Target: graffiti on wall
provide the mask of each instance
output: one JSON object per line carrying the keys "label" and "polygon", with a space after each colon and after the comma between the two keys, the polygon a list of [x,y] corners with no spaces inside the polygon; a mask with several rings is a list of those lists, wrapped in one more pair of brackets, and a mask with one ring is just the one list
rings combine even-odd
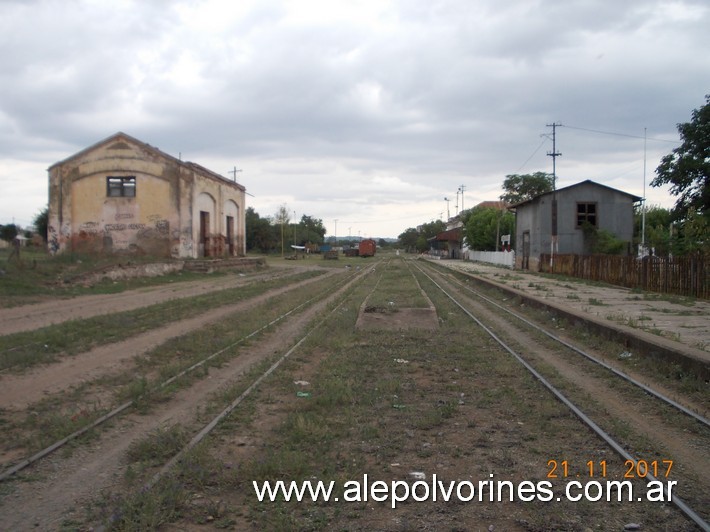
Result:
{"label": "graffiti on wall", "polygon": [[139,223],[131,223],[127,224],[121,223],[116,224],[104,224],[104,232],[120,232],[128,230],[136,231],[146,228],[145,224]]}
{"label": "graffiti on wall", "polygon": [[91,253],[105,253],[124,252],[165,256],[171,256],[171,247],[179,241],[180,233],[171,235],[170,228],[170,221],[161,215],[153,215],[148,218],[147,223],[141,223],[136,220],[136,216],[132,213],[116,213],[110,215],[110,223],[90,220],[73,227],[69,224],[65,224],[59,229],[54,225],[48,225],[48,251],[53,254],[59,253],[65,246],[70,245],[71,251]]}
{"label": "graffiti on wall", "polygon": [[161,215],[154,214],[156,215],[150,215],[148,218],[149,221],[152,222],[156,230],[161,234],[167,236],[169,233],[170,225],[168,220],[163,218]]}
{"label": "graffiti on wall", "polygon": [[49,225],[47,231],[48,235],[48,249],[51,254],[56,254],[59,250],[60,246],[59,237],[59,233],[53,225]]}

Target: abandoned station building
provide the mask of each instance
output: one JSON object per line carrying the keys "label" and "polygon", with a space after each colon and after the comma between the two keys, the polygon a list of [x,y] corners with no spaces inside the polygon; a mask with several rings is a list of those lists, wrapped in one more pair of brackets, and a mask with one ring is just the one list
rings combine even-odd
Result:
{"label": "abandoned station building", "polygon": [[182,161],[128,135],[119,132],[49,167],[49,205],[48,242],[51,253],[75,252],[84,253],[130,253],[179,258],[241,256],[245,254],[245,187],[194,163]]}
{"label": "abandoned station building", "polygon": [[542,194],[512,206],[516,214],[516,249],[515,268],[538,270],[541,255],[549,253],[582,255],[590,253],[588,240],[584,230],[586,224],[594,230],[605,230],[618,239],[627,243],[627,247],[630,252],[634,229],[634,206],[643,198],[588,180],[582,182]]}

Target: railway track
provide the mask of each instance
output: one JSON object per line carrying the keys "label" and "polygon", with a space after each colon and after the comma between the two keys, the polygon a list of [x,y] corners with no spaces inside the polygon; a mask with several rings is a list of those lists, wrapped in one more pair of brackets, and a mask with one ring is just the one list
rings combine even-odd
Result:
{"label": "railway track", "polygon": [[[707,444],[710,440],[707,419],[690,408],[665,397],[650,386],[634,382],[602,365],[598,365],[606,376],[580,370],[548,346],[547,342],[555,342],[563,349],[587,364],[591,364],[594,357],[520,316],[501,318],[500,313],[507,310],[490,298],[480,294],[431,266],[405,261],[416,282],[428,296],[444,296],[473,322],[493,338],[506,353],[514,357],[542,383],[544,387],[569,409],[615,452],[638,468],[641,461],[633,452],[635,439],[615,437],[606,417],[629,414],[608,410],[609,402],[603,407],[591,405],[586,398],[560,391],[567,377],[573,373],[584,375],[589,387],[607,386],[614,393],[619,393],[622,402],[630,395],[635,403],[642,399],[644,410],[674,409],[681,413],[685,421],[666,429],[676,434],[683,433],[683,440],[688,438],[689,425],[695,427],[689,432],[693,440],[687,447],[697,447],[698,451],[681,458],[672,457],[677,465],[673,472],[690,473],[694,464],[683,464],[683,459],[706,461]],[[185,455],[211,433],[220,423],[237,409],[252,392],[304,343],[315,330],[328,326],[328,321],[341,307],[346,300],[345,292],[367,273],[376,270],[368,267],[342,281],[340,285],[329,290],[330,298],[323,293],[315,296],[237,342],[240,343],[270,327],[303,307],[328,300],[330,309],[308,325],[290,347],[281,352],[266,370],[253,376],[245,389],[230,401],[228,405],[199,429],[185,446],[166,461],[144,489],[148,489],[162,480]],[[687,489],[681,498],[674,494],[672,501],[681,512],[701,529],[710,530],[703,505],[710,490],[706,475],[677,476],[680,484],[697,482],[695,493]],[[212,357],[219,356],[217,351],[184,372],[189,372],[200,367]],[[365,297],[365,302],[378,287],[380,273]],[[618,384],[608,385],[608,379],[623,382],[621,392]],[[649,480],[657,478],[646,470],[643,477]],[[653,416],[660,418],[668,414],[655,412]],[[627,387],[635,388],[639,391],[629,392]],[[3,476],[9,477],[17,471],[12,471]],[[656,406],[663,401],[664,407]]]}
{"label": "railway track", "polygon": [[[280,315],[218,350],[206,355],[199,361],[179,371],[150,389],[147,393],[159,392],[206,367],[212,361],[226,356],[225,361],[240,347],[261,336],[269,330],[273,330],[288,320],[297,321],[310,318],[294,318],[300,314],[311,314],[324,305],[333,298],[333,294],[342,290],[367,272],[363,270],[346,274],[344,278],[339,278],[304,301],[287,310]],[[97,434],[106,425],[114,425],[117,419],[133,411],[141,397],[122,403],[88,425],[61,439],[7,468],[0,473],[0,481],[6,482],[17,478],[20,473],[33,466],[42,465],[58,451],[71,443],[74,448],[73,453],[79,454],[83,448],[92,446],[92,439],[87,440],[81,437],[89,433]],[[22,529],[21,523],[10,518],[11,524],[8,525],[8,501],[5,500],[4,509],[0,509],[1,527],[8,526],[12,529]],[[47,522],[38,521],[33,527],[44,528]],[[106,449],[104,454],[115,455],[110,449]],[[251,364],[256,364],[258,359],[252,356]],[[47,529],[53,529],[56,523],[52,526],[47,526]],[[249,391],[257,385],[253,384]],[[54,468],[50,464],[49,471]],[[119,449],[119,454],[125,451]],[[30,473],[30,479],[34,474]]]}
{"label": "railway track", "polygon": [[[491,311],[482,312],[480,306],[473,303],[462,295],[467,292],[479,298],[487,304],[513,317],[537,334],[542,333],[568,350],[603,368],[616,378],[622,379],[624,383],[640,389],[654,401],[660,402],[678,411],[700,425],[706,441],[710,435],[706,429],[710,425],[706,418],[646,385],[638,382],[615,370],[593,356],[517,314],[513,313],[489,298],[460,283],[455,282],[432,267],[423,267],[417,264],[414,268],[500,345],[508,353],[514,357],[547,389],[616,453],[635,468],[640,468],[639,464],[646,464],[645,460],[640,459],[629,449],[633,446],[627,441],[622,441],[614,437],[589,415],[585,413],[584,406],[580,406],[557,388],[544,374],[545,370],[535,369],[536,362],[530,362],[507,342],[492,330],[482,319],[491,319]],[[252,384],[227,407],[214,418],[174,457],[151,479],[150,486],[154,485],[191,449],[201,441],[227,416],[242,403],[247,396],[308,338],[313,331],[326,323],[329,316],[325,316],[304,334],[294,346],[280,356],[278,360],[254,380]],[[705,518],[692,507],[703,509],[703,499],[708,492],[706,485],[699,497],[689,494],[690,502],[666,492],[665,497],[673,503],[677,509],[702,530],[710,530],[710,526]],[[647,481],[658,481],[661,477],[644,469],[643,478]],[[379,277],[365,298],[365,303],[377,289],[379,284]],[[342,305],[342,301],[333,307],[331,314]],[[699,448],[703,450],[704,444],[698,443]],[[702,459],[702,450],[697,459]],[[412,273],[418,285],[417,277]],[[487,316],[482,318],[476,314]]]}
{"label": "railway track", "polygon": [[[552,332],[504,306],[432,265],[417,263],[412,267],[427,279],[435,289],[440,291],[533,375],[551,393],[566,406],[588,427],[632,467],[648,462],[633,452],[634,444],[603,429],[609,415],[633,415],[634,412],[609,412],[607,402],[604,411],[595,416],[585,413],[587,400],[572,400],[559,389],[565,373],[557,370],[563,365],[569,366],[567,359],[569,353],[582,358],[584,363],[592,364],[606,371],[610,377],[596,376],[585,368],[581,370],[590,390],[597,389],[597,395],[618,392],[612,388],[636,388],[643,391],[642,408],[650,419],[665,420],[663,447],[687,450],[697,449],[679,460],[674,460],[681,470],[692,473],[701,466],[703,470],[681,480],[678,484],[685,484],[684,499],[676,495],[672,497],[673,504],[689,519],[703,530],[710,530],[710,524],[700,512],[708,512],[707,502],[710,490],[707,453],[710,448],[710,420],[691,408],[666,396],[653,387],[632,378],[581,348],[560,338]],[[537,335],[542,335],[568,352],[564,355],[548,347],[543,347],[549,356],[531,356],[531,346],[538,342]],[[671,409],[696,423],[696,428],[664,414],[664,409]],[[645,470],[644,478],[655,481],[657,477]],[[608,378],[620,380],[622,385],[608,383]],[[670,441],[680,442],[680,445],[669,445]],[[515,321],[512,325],[506,318]],[[500,319],[500,313],[506,316]]]}

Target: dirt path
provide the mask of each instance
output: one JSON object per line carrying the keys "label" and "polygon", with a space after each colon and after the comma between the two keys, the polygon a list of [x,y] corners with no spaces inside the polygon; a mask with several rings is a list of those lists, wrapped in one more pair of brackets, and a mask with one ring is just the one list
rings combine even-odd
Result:
{"label": "dirt path", "polygon": [[289,269],[278,269],[250,275],[208,278],[202,280],[129,290],[118,294],[92,295],[0,309],[0,335],[29,331],[75,319],[81,319],[99,315],[131,310],[175,299],[186,298],[235,287],[250,283],[257,279],[266,279],[297,274],[310,268],[300,266]]}
{"label": "dirt path", "polygon": [[[303,282],[271,290],[248,300],[214,309],[193,317],[170,323],[165,326],[142,333],[119,342],[103,345],[89,351],[63,359],[59,362],[34,369],[20,375],[8,375],[0,376],[0,408],[19,410],[45,397],[62,391],[83,381],[93,380],[101,376],[122,371],[133,365],[134,358],[173,338],[192,332],[208,324],[222,319],[232,313],[251,309],[269,299],[324,278],[318,277]],[[335,270],[325,275],[332,275]]]}
{"label": "dirt path", "polygon": [[54,530],[59,528],[63,520],[71,516],[72,509],[77,509],[102,491],[118,483],[121,479],[125,451],[133,441],[139,440],[163,425],[179,423],[190,425],[198,408],[204,407],[210,395],[237,379],[254,364],[276,353],[285,352],[311,321],[330,301],[338,297],[344,287],[327,298],[299,314],[287,320],[252,346],[241,350],[237,357],[220,369],[210,369],[209,376],[200,380],[188,389],[180,391],[168,403],[156,407],[154,411],[144,416],[133,415],[129,418],[117,421],[111,428],[103,432],[95,444],[79,449],[68,459],[55,458],[38,464],[32,472],[33,476],[41,478],[41,482],[17,482],[13,484],[13,493],[4,497],[0,503],[0,530],[23,530],[27,529]]}

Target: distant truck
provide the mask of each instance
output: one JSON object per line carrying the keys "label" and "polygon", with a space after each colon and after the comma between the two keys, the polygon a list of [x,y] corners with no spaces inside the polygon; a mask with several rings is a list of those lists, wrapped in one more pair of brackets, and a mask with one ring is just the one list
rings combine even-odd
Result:
{"label": "distant truck", "polygon": [[359,242],[358,253],[359,257],[370,257],[375,255],[376,249],[376,242],[372,239],[366,239]]}

